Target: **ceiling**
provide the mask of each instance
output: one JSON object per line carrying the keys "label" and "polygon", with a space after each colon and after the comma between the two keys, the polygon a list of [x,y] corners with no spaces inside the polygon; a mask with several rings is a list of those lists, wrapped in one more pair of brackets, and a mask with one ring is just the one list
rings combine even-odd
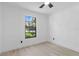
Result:
{"label": "ceiling", "polygon": [[42,2],[16,2],[16,5],[20,6],[26,9],[37,12],[44,14],[50,15],[50,14],[58,11],[62,11],[64,9],[70,8],[76,5],[79,5],[79,2],[53,2],[51,3],[55,6],[51,8],[47,7],[49,6],[44,6],[43,8],[39,8],[40,5],[44,3]]}

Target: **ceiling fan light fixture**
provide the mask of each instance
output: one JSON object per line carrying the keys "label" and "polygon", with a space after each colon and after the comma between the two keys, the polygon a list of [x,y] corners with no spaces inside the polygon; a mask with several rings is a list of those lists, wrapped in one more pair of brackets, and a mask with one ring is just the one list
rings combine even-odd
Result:
{"label": "ceiling fan light fixture", "polygon": [[50,3],[48,2],[44,2],[45,5],[48,5]]}
{"label": "ceiling fan light fixture", "polygon": [[50,2],[48,5],[51,9],[53,6]]}
{"label": "ceiling fan light fixture", "polygon": [[54,5],[50,2],[45,2],[38,8],[43,8],[44,6],[48,6],[50,8],[54,7],[52,6]]}

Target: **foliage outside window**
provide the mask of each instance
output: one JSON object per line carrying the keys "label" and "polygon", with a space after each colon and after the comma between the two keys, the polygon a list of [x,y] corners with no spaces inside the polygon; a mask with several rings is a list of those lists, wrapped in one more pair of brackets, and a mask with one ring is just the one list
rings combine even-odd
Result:
{"label": "foliage outside window", "polygon": [[29,16],[25,16],[25,38],[27,39],[28,38],[32,38],[36,37],[36,17]]}

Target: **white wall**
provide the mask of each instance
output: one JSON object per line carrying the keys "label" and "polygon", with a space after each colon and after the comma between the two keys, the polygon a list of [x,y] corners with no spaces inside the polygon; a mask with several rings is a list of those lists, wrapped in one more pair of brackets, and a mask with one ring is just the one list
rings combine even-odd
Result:
{"label": "white wall", "polygon": [[[47,25],[48,21],[47,22],[48,18],[46,15],[39,14],[31,11],[26,10],[28,9],[23,9],[19,7],[13,6],[10,4],[4,3],[3,6],[4,10],[2,11],[4,12],[3,15],[4,19],[3,20],[3,30],[4,28],[3,33],[4,33],[3,36],[3,43],[2,41],[3,45],[2,44],[3,48],[2,50],[5,51],[11,50],[19,48],[30,45],[42,42],[47,41],[48,37],[48,29],[47,31],[48,28],[47,27],[48,23]],[[37,24],[37,37],[36,38],[26,39],[25,38],[25,33],[24,35],[25,31],[25,25],[24,27],[25,23],[24,16],[29,16],[27,15],[35,16],[37,20],[36,19],[37,23],[36,26]],[[20,42],[22,39],[23,43],[21,44]]]}
{"label": "white wall", "polygon": [[0,53],[1,51],[1,36],[2,38],[1,34],[2,30],[1,32],[2,27],[1,22],[2,22],[1,19],[2,21],[1,13],[2,15],[1,10],[1,2],[0,5]]}
{"label": "white wall", "polygon": [[[63,10],[59,12],[58,11],[53,14],[49,17],[50,19],[49,24],[50,22],[50,42],[52,42],[65,47],[79,52],[79,5],[77,6],[75,6],[71,8],[64,10]],[[55,37],[55,40],[53,40],[53,37]]]}

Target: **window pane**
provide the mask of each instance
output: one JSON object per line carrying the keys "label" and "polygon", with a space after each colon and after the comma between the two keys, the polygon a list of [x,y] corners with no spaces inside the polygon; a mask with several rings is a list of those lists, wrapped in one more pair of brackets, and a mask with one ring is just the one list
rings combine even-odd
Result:
{"label": "window pane", "polygon": [[36,37],[36,18],[31,16],[25,16],[25,38],[31,38]]}

